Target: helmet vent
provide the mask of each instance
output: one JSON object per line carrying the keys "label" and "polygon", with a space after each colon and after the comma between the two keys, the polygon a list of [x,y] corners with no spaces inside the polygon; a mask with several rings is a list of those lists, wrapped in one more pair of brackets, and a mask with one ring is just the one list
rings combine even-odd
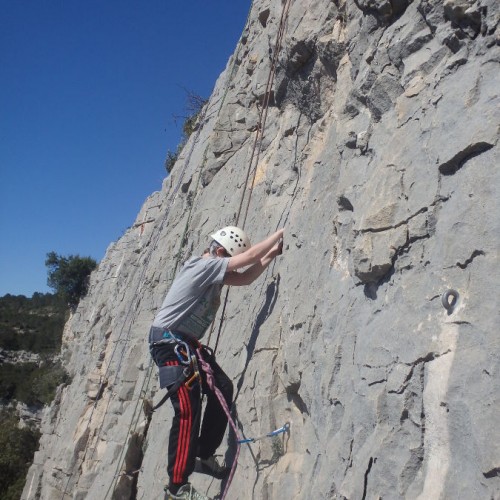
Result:
{"label": "helmet vent", "polygon": [[243,252],[251,246],[251,244],[248,237],[242,229],[235,227],[229,226],[219,230],[210,236],[220,245],[225,248],[227,252],[233,256],[238,255]]}

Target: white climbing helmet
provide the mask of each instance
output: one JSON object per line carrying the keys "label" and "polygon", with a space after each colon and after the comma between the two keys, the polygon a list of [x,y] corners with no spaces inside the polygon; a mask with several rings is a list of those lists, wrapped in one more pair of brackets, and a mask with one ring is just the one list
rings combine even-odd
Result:
{"label": "white climbing helmet", "polygon": [[245,251],[251,247],[251,244],[249,238],[243,230],[237,227],[229,226],[221,229],[210,236],[213,239],[226,250],[229,255],[235,256]]}

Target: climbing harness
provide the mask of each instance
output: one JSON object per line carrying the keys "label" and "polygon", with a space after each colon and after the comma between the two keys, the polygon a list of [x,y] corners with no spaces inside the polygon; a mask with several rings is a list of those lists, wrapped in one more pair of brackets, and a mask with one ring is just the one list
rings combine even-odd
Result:
{"label": "climbing harness", "polygon": [[[201,392],[201,376],[196,355],[196,353],[190,345],[172,332],[167,330],[163,331],[159,340],[154,340],[155,336],[155,328],[153,327],[150,334],[150,351],[153,359],[160,369],[178,369],[179,373],[176,379],[167,385],[168,390],[162,398],[151,410],[154,411],[161,407],[164,403],[184,385],[188,390],[192,390],[198,381]],[[173,350],[180,364],[180,365],[169,366],[161,361],[161,348],[167,344],[171,344],[175,343]],[[196,343],[196,347],[201,346],[199,342],[192,340]],[[161,329],[156,329],[156,332]]]}
{"label": "climbing harness", "polygon": [[[449,313],[453,312],[453,310],[457,302],[459,297],[459,294],[456,290],[452,289],[448,289],[443,293],[441,297],[441,301],[443,306]],[[451,296],[451,300],[450,302],[450,298]]]}
{"label": "climbing harness", "polygon": [[281,427],[271,432],[258,437],[252,438],[241,439],[237,442],[240,444],[253,443],[262,439],[267,438],[273,437],[283,433],[289,433],[290,429],[290,423],[288,422]]}

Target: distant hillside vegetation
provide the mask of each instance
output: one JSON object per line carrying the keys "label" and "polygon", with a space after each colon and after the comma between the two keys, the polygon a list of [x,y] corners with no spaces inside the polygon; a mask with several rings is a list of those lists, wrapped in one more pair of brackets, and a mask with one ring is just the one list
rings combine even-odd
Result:
{"label": "distant hillside vegetation", "polygon": [[0,349],[15,351],[23,350],[41,354],[59,352],[64,325],[69,315],[69,308],[59,296],[51,294],[34,293],[31,299],[21,295],[16,296],[8,294],[0,298]]}
{"label": "distant hillside vegetation", "polygon": [[60,350],[64,325],[69,315],[69,307],[58,295],[35,293],[32,298],[7,294],[0,298],[0,499],[5,500],[15,500],[20,498],[28,469],[38,446],[40,435],[39,429],[30,421],[22,423],[16,409],[18,403],[24,403],[34,415],[45,405],[50,404],[59,385],[68,381],[68,377],[57,356]]}

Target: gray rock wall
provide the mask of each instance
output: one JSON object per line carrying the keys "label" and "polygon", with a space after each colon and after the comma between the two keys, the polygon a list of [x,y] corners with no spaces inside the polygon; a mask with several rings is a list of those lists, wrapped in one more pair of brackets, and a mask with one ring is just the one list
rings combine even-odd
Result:
{"label": "gray rock wall", "polygon": [[[162,499],[171,409],[166,404],[150,418],[147,401],[161,399],[145,341],[148,329],[179,264],[192,253],[201,253],[212,230],[235,221],[249,203],[245,227],[254,242],[283,225],[286,229],[284,254],[252,286],[231,290],[218,344],[218,360],[235,382],[238,423],[243,437],[259,436],[290,422],[290,433],[243,446],[229,499],[370,499],[485,499],[500,498],[498,288],[499,208],[499,125],[500,9],[496,0],[423,0],[291,1],[259,154],[252,156],[282,10],[281,1],[255,0],[240,43],[216,85],[200,124],[162,188],[147,199],[133,226],[109,249],[92,278],[90,291],[66,326],[63,355],[72,376],[44,417],[43,436],[23,494],[23,499]],[[220,483],[194,473],[192,483],[213,497],[222,491]],[[440,298],[450,288],[459,292],[458,302],[448,311]],[[215,345],[220,318],[208,342]],[[230,439],[227,459],[235,451]]]}

